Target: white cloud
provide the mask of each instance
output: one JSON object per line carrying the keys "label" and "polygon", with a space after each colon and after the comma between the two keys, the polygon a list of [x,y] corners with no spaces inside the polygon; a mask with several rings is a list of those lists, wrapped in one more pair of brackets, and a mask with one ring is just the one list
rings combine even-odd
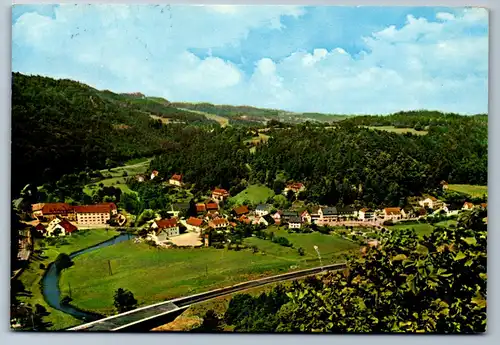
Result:
{"label": "white cloud", "polygon": [[[31,50],[46,59],[26,59],[12,62],[14,67],[24,71],[44,73],[75,78],[100,88],[110,88],[118,92],[135,91],[166,97],[174,101],[205,101],[228,104],[245,104],[301,111],[318,111],[332,113],[385,113],[418,108],[433,108],[448,111],[476,113],[487,109],[488,39],[486,35],[469,35],[471,27],[487,25],[487,11],[483,9],[468,9],[454,14],[442,12],[436,14],[437,23],[409,15],[403,27],[389,26],[364,39],[367,49],[356,55],[349,54],[345,46],[329,50],[321,46],[308,52],[299,49],[278,62],[261,55],[252,71],[242,71],[239,66],[211,53],[211,48],[232,44],[237,50],[241,40],[253,29],[264,27],[283,30],[282,16],[300,17],[304,12],[303,8],[292,6],[225,6],[171,7],[123,6],[118,9],[102,6],[62,6],[57,9],[55,19],[32,13],[23,14],[13,26],[13,42]],[[190,47],[210,50],[207,57],[201,58],[189,52]],[[110,75],[117,80],[111,87],[107,82]]]}

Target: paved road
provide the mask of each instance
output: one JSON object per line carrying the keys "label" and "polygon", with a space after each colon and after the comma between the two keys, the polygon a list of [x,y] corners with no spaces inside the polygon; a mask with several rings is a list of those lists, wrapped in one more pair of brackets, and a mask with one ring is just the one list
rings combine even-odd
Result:
{"label": "paved road", "polygon": [[[140,308],[124,313],[106,318],[68,329],[70,331],[125,331],[132,328],[137,329],[142,323],[151,325],[151,321],[157,318],[186,309],[191,305],[209,300],[218,297],[260,286],[283,281],[296,279],[316,274],[327,270],[332,271],[345,269],[346,263],[340,263],[293,272],[278,275],[250,281],[198,294],[171,300]],[[145,326],[145,330],[151,330]]]}

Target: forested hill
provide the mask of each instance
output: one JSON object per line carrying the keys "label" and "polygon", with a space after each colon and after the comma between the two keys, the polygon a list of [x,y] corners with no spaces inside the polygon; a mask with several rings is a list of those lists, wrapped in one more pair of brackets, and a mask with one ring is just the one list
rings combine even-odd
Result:
{"label": "forested hill", "polygon": [[217,124],[204,116],[172,108],[164,99],[146,99],[140,96],[115,94],[109,91],[99,91],[79,82],[13,73],[12,78],[12,190],[13,196],[27,183],[39,184],[46,181],[52,181],[64,174],[89,169],[96,169],[114,165],[130,158],[149,156],[164,151],[168,135],[181,125],[162,126],[161,122],[182,122],[191,125]]}

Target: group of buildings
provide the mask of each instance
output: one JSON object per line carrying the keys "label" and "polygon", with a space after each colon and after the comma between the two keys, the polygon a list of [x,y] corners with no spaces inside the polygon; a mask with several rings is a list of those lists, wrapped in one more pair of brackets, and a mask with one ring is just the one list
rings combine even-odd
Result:
{"label": "group of buildings", "polygon": [[122,225],[126,222],[126,218],[122,215],[118,214],[117,207],[114,203],[103,203],[91,205],[85,205],[73,206],[66,203],[40,203],[32,205],[32,217],[38,221],[35,227],[37,231],[46,236],[62,236],[70,234],[78,230],[78,226],[83,226],[87,227],[94,226],[104,226],[108,224],[111,219],[115,219],[118,224]]}

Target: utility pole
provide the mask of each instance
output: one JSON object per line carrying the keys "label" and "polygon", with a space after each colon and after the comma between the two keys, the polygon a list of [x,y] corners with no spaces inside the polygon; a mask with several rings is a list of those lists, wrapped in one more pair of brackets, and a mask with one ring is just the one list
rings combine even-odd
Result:
{"label": "utility pole", "polygon": [[317,253],[318,257],[320,261],[321,270],[323,271],[323,266],[321,257],[318,246],[315,245],[314,248]]}
{"label": "utility pole", "polygon": [[109,275],[111,276],[113,274],[112,271],[110,260],[108,260]]}

